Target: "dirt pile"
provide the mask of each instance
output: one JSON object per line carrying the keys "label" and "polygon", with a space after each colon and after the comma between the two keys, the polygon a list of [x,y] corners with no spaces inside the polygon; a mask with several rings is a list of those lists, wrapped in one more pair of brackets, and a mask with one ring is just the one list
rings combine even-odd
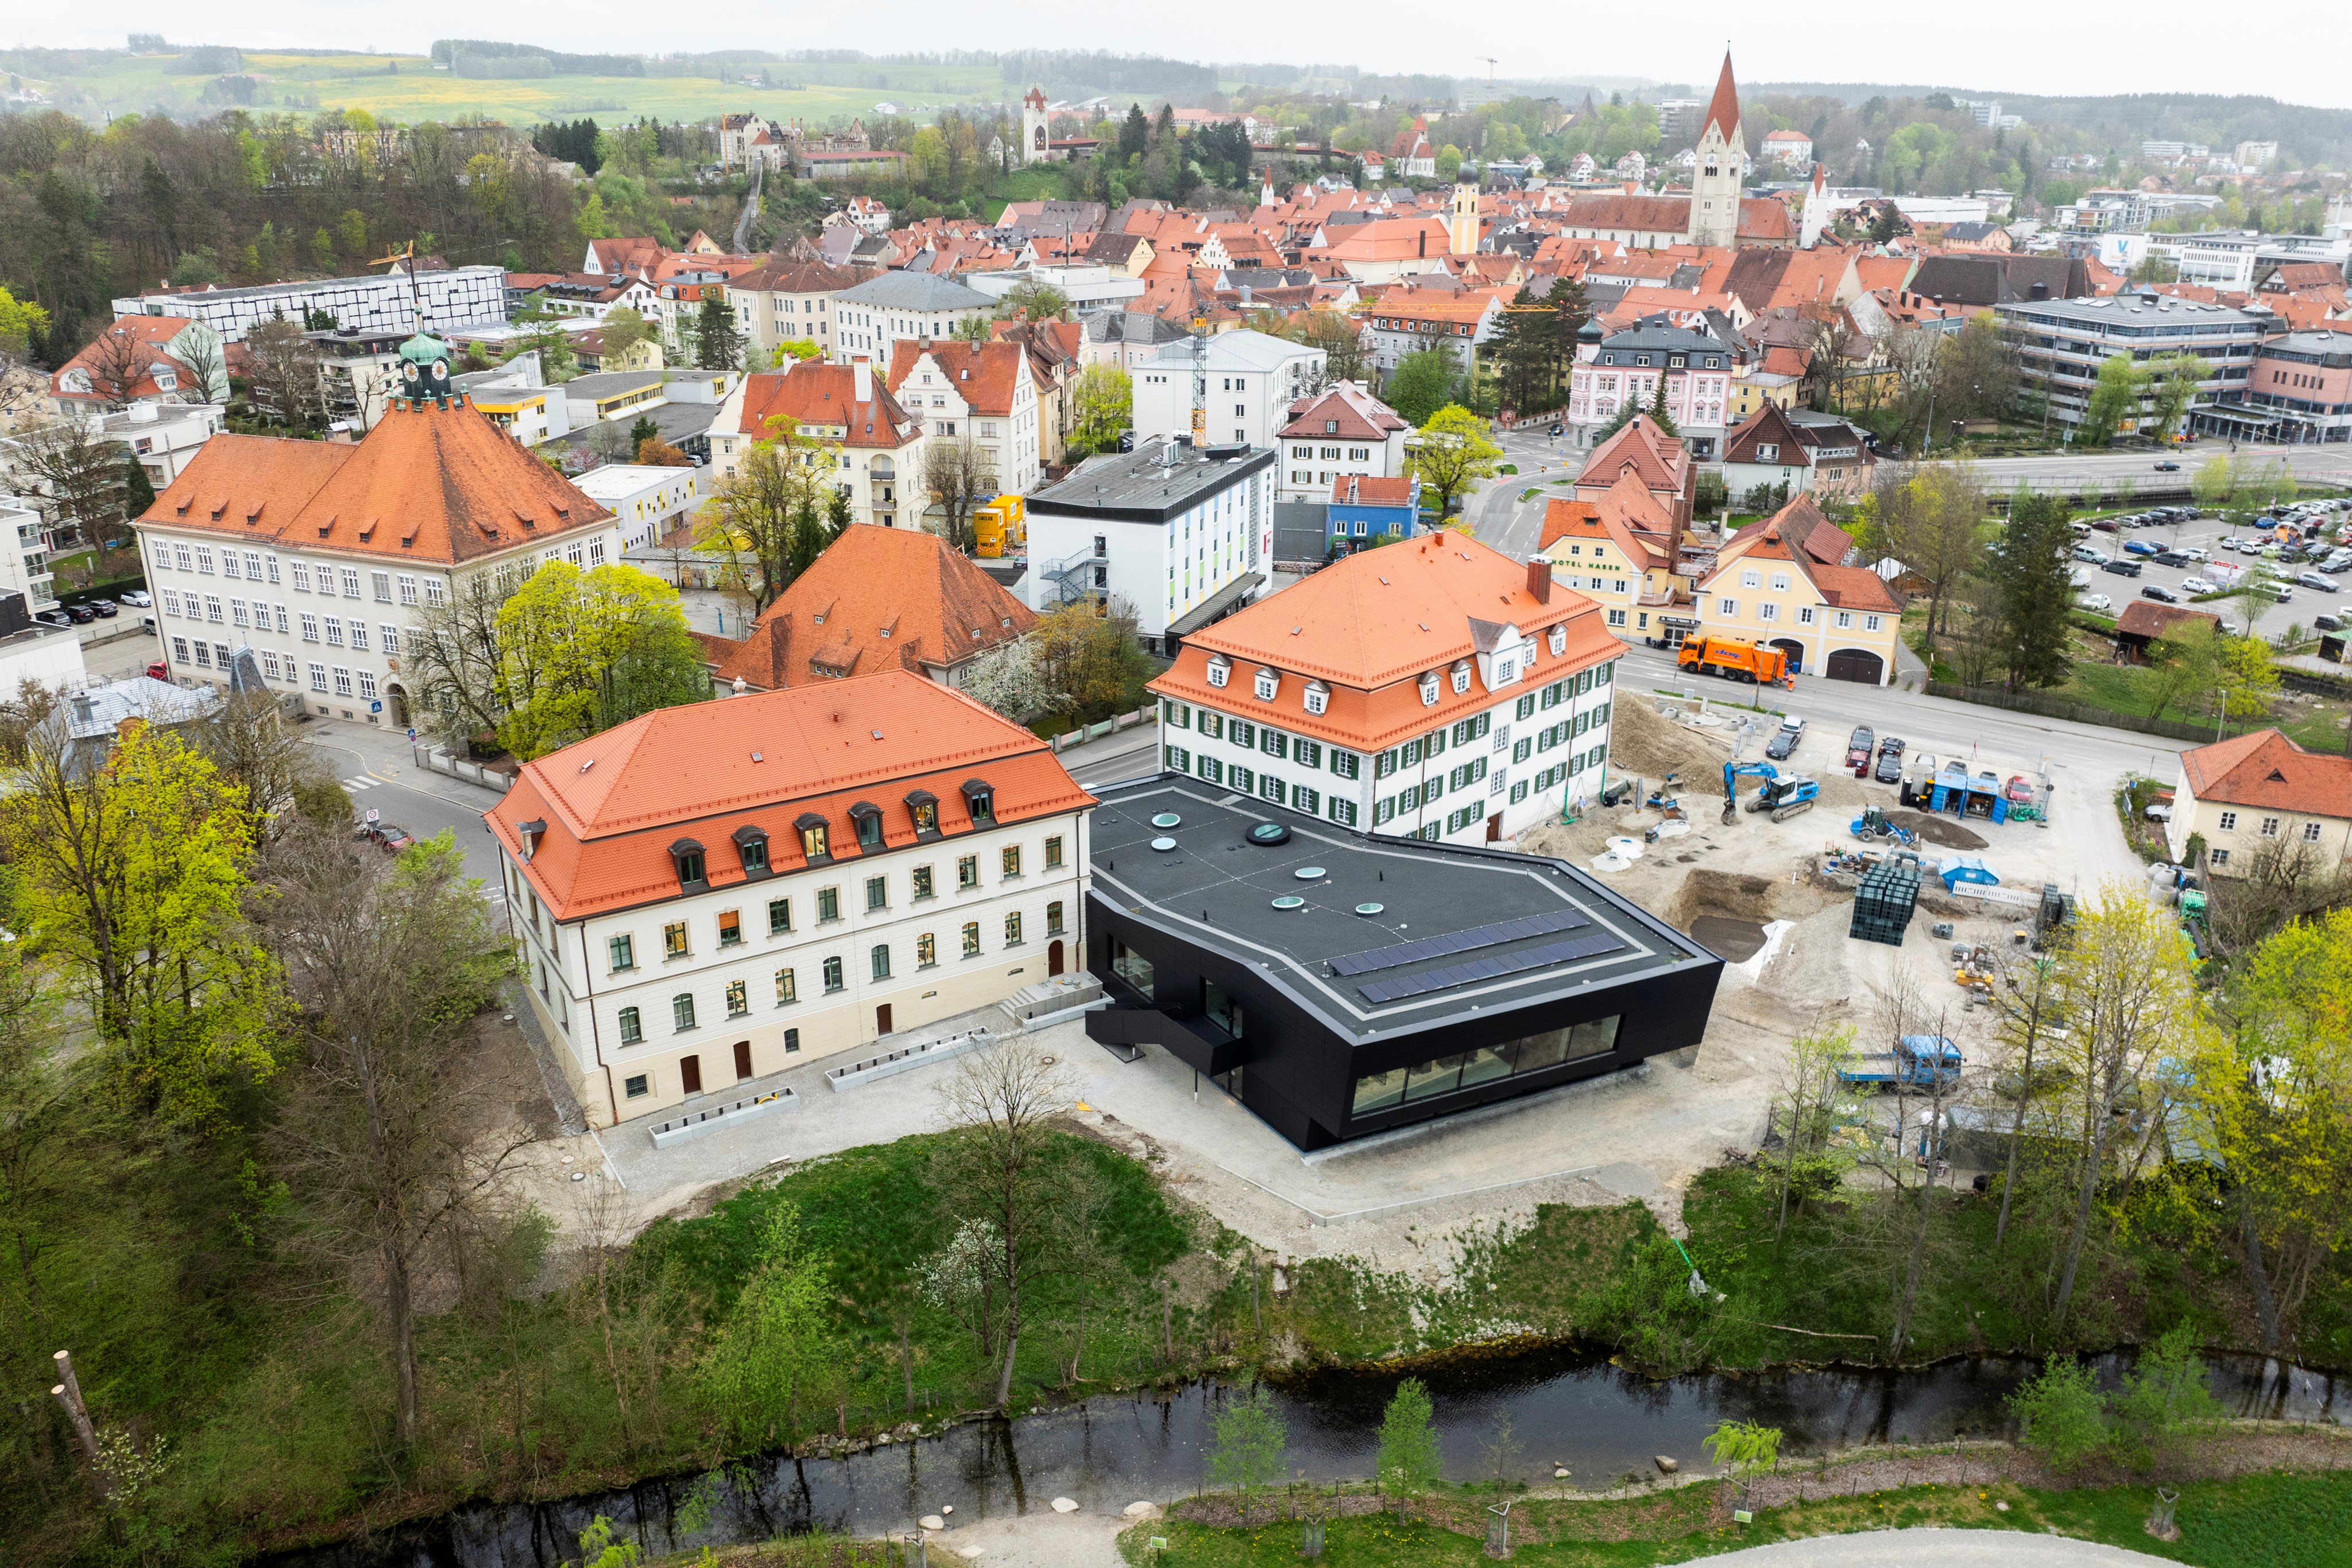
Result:
{"label": "dirt pile", "polygon": [[1976,851],[1987,848],[1990,841],[1950,817],[1904,810],[1887,811],[1888,820],[1916,833],[1926,842],[1959,851]]}
{"label": "dirt pile", "polygon": [[1612,706],[1610,744],[1612,773],[1638,775],[1653,788],[1668,772],[1679,774],[1679,788],[1684,793],[1722,795],[1721,768],[1729,758],[1729,745],[1657,713],[1648,696],[1620,698]]}

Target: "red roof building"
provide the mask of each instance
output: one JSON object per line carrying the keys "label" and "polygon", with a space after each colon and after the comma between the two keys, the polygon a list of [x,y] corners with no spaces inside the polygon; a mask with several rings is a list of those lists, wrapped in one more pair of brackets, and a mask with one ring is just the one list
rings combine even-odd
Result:
{"label": "red roof building", "polygon": [[2191,838],[2202,840],[2207,867],[2221,875],[2328,878],[2352,869],[2352,758],[2306,749],[2272,727],[2181,753],[2181,780],[2168,825],[2168,843],[2174,862],[2192,864]]}
{"label": "red roof building", "polygon": [[786,369],[743,377],[721,405],[709,434],[714,480],[738,476],[755,442],[774,441],[785,429],[838,446],[836,486],[848,490],[853,518],[887,528],[919,518],[922,498],[908,490],[922,434],[922,424],[880,385],[869,365],[787,361]]}
{"label": "red roof building", "polygon": [[1606,747],[1612,668],[1622,651],[1592,599],[1556,585],[1549,562],[1520,563],[1456,532],[1444,530],[1344,557],[1281,593],[1187,636],[1174,665],[1150,686],[1171,704],[1166,766],[1358,830],[1469,844],[1507,839],[1557,812],[1563,801],[1596,790]]}
{"label": "red roof building", "polygon": [[495,841],[530,1004],[590,1118],[601,1125],[667,1112],[672,1131],[706,1113],[751,1113],[782,1072],[824,1058],[844,1059],[908,1031],[993,1005],[1074,967],[1087,884],[1083,831],[1093,799],[1072,780],[1045,741],[949,688],[900,669],[865,677],[659,710],[530,763],[486,820]]}

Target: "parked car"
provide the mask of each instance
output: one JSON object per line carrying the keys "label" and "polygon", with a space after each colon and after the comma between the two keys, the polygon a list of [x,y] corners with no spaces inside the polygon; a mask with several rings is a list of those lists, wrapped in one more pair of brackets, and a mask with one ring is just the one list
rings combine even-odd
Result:
{"label": "parked car", "polygon": [[2008,780],[2005,789],[2007,799],[2013,803],[2026,803],[2032,800],[2034,791],[2032,782],[2021,774],[2013,776]]}
{"label": "parked car", "polygon": [[1846,758],[1846,765],[1849,769],[1864,765],[1872,756],[1875,740],[1873,730],[1867,726],[1855,727],[1851,736]]}
{"label": "parked car", "polygon": [[2314,617],[2312,624],[2314,632],[2334,632],[2342,631],[2346,623],[2344,618],[2335,614],[2322,613]]}
{"label": "parked car", "polygon": [[2159,547],[2147,541],[2130,540],[2123,543],[2122,549],[2126,554],[2141,557],[2154,556],[2159,553]]}
{"label": "parked car", "polygon": [[2211,560],[2211,553],[2207,548],[2200,546],[2192,546],[2183,549],[2179,552],[2195,562],[2205,562]]}
{"label": "parked car", "polygon": [[1898,737],[1889,737],[1879,744],[1874,777],[1878,782],[1894,783],[1900,781],[1903,768],[1903,758],[1906,743]]}
{"label": "parked car", "polygon": [[143,673],[147,678],[167,681],[171,678],[168,665],[161,661],[153,661],[146,665]]}
{"label": "parked car", "polygon": [[2158,564],[2171,567],[2184,567],[2192,564],[2190,558],[2184,553],[2176,550],[2163,549],[2151,558]]}
{"label": "parked car", "polygon": [[2085,608],[2101,612],[2109,611],[2112,607],[2112,601],[2108,596],[2101,593],[2090,593],[2083,596],[2081,601]]}
{"label": "parked car", "polygon": [[115,618],[120,612],[120,605],[114,601],[101,599],[90,601],[89,606],[95,613],[98,618],[106,619]]}
{"label": "parked car", "polygon": [[71,623],[76,625],[90,623],[97,619],[96,612],[84,604],[75,604],[63,607],[64,612]]}
{"label": "parked car", "polygon": [[1765,756],[1773,760],[1786,760],[1802,738],[1806,722],[1803,718],[1792,716],[1784,718],[1780,728],[1767,744]]}
{"label": "parked car", "polygon": [[2102,552],[2095,549],[2086,546],[2077,546],[2071,551],[2073,559],[2095,564],[2104,561],[2106,558]]}
{"label": "parked car", "polygon": [[2161,585],[2150,584],[2144,587],[2140,591],[2141,598],[2168,604],[2180,602],[2180,595]]}
{"label": "parked car", "polygon": [[403,827],[380,821],[362,824],[355,831],[355,836],[373,842],[388,853],[395,853],[411,846],[415,841]]}
{"label": "parked car", "polygon": [[2190,576],[2184,579],[2180,586],[2182,591],[2191,595],[2200,595],[2219,592],[2217,585],[2200,576]]}
{"label": "parked car", "polygon": [[2116,518],[2101,518],[2094,521],[2091,526],[2096,530],[2112,533],[2119,531],[2119,524]]}
{"label": "parked car", "polygon": [[150,591],[143,590],[131,590],[121,595],[119,601],[121,604],[141,609],[152,608],[153,601]]}
{"label": "parked car", "polygon": [[2317,571],[2306,570],[2297,574],[2294,580],[2298,585],[2325,592],[2335,592],[2338,586],[2334,580]]}
{"label": "parked car", "polygon": [[2274,602],[2283,604],[2293,601],[2293,590],[2288,584],[2282,582],[2275,582],[2270,585],[2271,596]]}
{"label": "parked car", "polygon": [[2179,463],[2168,460],[2158,462],[2154,465],[2155,471],[2161,472],[2179,472],[2180,466]]}
{"label": "parked car", "polygon": [[2101,568],[2104,571],[2121,576],[2136,578],[2142,574],[2143,562],[2137,559],[2121,559],[2105,561]]}

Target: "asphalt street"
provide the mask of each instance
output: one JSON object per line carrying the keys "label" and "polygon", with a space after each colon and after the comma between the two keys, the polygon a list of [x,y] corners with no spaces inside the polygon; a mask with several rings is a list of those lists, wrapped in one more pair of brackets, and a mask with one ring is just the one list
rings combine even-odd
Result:
{"label": "asphalt street", "polygon": [[305,737],[325,758],[352,800],[356,815],[375,810],[381,821],[397,825],[421,840],[449,830],[459,851],[465,854],[467,873],[483,880],[483,893],[496,913],[503,910],[504,900],[495,856],[482,814],[498,802],[499,792],[429,770],[416,762],[404,737],[355,723],[314,719],[303,727]]}

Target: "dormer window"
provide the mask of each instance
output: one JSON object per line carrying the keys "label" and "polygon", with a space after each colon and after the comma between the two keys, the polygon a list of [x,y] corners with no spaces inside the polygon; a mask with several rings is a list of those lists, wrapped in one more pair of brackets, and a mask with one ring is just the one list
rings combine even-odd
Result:
{"label": "dormer window", "polygon": [[1472,671],[1470,664],[1466,659],[1456,663],[1451,673],[1452,690],[1458,695],[1466,693],[1469,689]]}
{"label": "dormer window", "polygon": [[857,842],[861,850],[874,850],[883,846],[882,814],[878,807],[864,800],[852,805],[849,811]]}
{"label": "dormer window", "polygon": [[992,787],[983,780],[974,779],[961,785],[960,790],[974,826],[989,826],[994,824]]}
{"label": "dormer window", "polygon": [[1772,462],[1778,458],[1778,444],[1759,444],[1757,448],[1757,459],[1760,462]]}
{"label": "dormer window", "polygon": [[1496,659],[1494,668],[1496,685],[1509,684],[1517,680],[1517,667],[1516,656]]}
{"label": "dormer window", "polygon": [[1254,685],[1255,695],[1261,701],[1272,701],[1276,698],[1279,685],[1279,675],[1270,669],[1260,668],[1255,674]]}
{"label": "dormer window", "polygon": [[668,847],[679,884],[687,891],[707,889],[708,883],[704,847],[695,841],[682,838]]}
{"label": "dormer window", "polygon": [[771,870],[767,837],[764,831],[755,826],[747,825],[736,830],[731,836],[737,847],[740,864],[747,876],[764,875]]}
{"label": "dormer window", "polygon": [[1430,672],[1420,678],[1419,689],[1422,704],[1425,706],[1434,706],[1438,700],[1440,693],[1440,678],[1436,673]]}
{"label": "dormer window", "polygon": [[546,825],[543,820],[534,820],[517,824],[516,830],[520,848],[520,859],[527,864],[535,853],[537,842],[545,834]]}
{"label": "dormer window", "polygon": [[906,799],[914,829],[919,837],[936,834],[939,831],[937,798],[927,791],[918,790],[908,794]]}
{"label": "dormer window", "polygon": [[1566,633],[1565,625],[1556,625],[1549,630],[1547,641],[1549,652],[1555,657],[1562,655],[1565,652]]}
{"label": "dormer window", "polygon": [[1216,688],[1224,688],[1228,684],[1232,666],[1230,660],[1222,654],[1212,655],[1207,665],[1207,677],[1210,685]]}
{"label": "dormer window", "polygon": [[1304,705],[1307,712],[1311,715],[1319,716],[1327,712],[1329,695],[1329,688],[1319,681],[1312,681],[1306,686],[1304,695]]}
{"label": "dormer window", "polygon": [[829,823],[825,818],[814,813],[804,813],[795,821],[794,826],[801,838],[803,858],[813,864],[829,858]]}

